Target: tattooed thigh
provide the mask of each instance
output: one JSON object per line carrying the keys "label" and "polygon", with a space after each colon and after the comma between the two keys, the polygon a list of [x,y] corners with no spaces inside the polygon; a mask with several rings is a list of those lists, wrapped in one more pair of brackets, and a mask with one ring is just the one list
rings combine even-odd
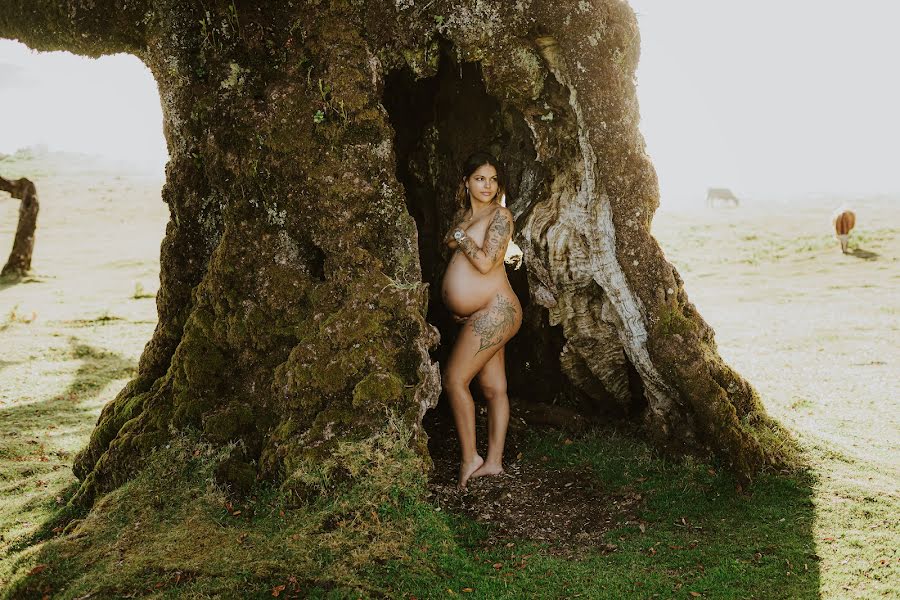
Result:
{"label": "tattooed thigh", "polygon": [[475,354],[501,344],[510,338],[517,331],[518,307],[507,297],[499,293],[490,306],[484,311],[479,313],[472,321],[473,330],[480,340],[479,347]]}

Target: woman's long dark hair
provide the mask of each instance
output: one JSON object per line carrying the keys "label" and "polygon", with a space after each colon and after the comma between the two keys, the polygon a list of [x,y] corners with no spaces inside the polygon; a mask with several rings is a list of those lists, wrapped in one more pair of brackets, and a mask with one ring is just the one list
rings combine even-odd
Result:
{"label": "woman's long dark hair", "polygon": [[464,209],[469,207],[468,198],[465,183],[469,176],[476,170],[483,165],[488,164],[494,167],[497,173],[498,187],[496,195],[496,199],[501,202],[505,193],[506,185],[506,176],[502,164],[491,154],[484,151],[479,151],[472,154],[464,161],[455,198],[458,206]]}

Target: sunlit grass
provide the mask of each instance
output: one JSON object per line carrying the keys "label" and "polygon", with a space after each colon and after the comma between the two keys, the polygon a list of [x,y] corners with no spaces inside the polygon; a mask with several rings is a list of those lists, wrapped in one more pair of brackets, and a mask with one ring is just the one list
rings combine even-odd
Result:
{"label": "sunlit grass", "polygon": [[[17,443],[5,446],[2,455],[6,499],[14,499],[9,512],[0,513],[3,524],[15,524],[4,541],[10,551],[0,573],[4,579],[15,576],[14,590],[39,592],[44,585],[76,598],[90,591],[103,595],[158,594],[162,597],[206,597],[235,594],[245,597],[271,597],[273,590],[317,597],[393,596],[435,598],[458,594],[497,598],[538,597],[638,598],[695,594],[718,598],[874,597],[890,593],[897,571],[895,550],[900,538],[891,520],[900,508],[898,498],[860,490],[851,483],[819,477],[814,471],[760,476],[746,495],[737,492],[730,474],[718,465],[665,459],[643,442],[610,430],[598,430],[570,440],[553,432],[533,433],[523,447],[523,460],[590,473],[606,488],[640,494],[645,500],[638,520],[606,533],[604,540],[614,551],[588,550],[577,559],[557,557],[551,547],[522,540],[486,547],[486,526],[439,510],[422,498],[414,472],[396,481],[374,476],[363,490],[346,489],[302,508],[293,505],[274,488],[261,487],[250,501],[236,506],[212,483],[211,470],[218,452],[187,436],[163,451],[148,472],[105,498],[90,516],[64,535],[47,527],[63,515],[62,501],[72,492],[72,475],[59,466],[72,457],[66,452],[50,455],[46,444]],[[825,472],[832,461],[848,457],[811,448],[812,463]],[[400,483],[402,491],[382,494],[374,504],[365,501]]]}

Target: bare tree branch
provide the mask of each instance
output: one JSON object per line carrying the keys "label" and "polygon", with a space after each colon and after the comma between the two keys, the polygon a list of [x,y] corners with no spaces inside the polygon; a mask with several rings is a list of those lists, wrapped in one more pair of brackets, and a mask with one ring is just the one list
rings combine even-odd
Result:
{"label": "bare tree branch", "polygon": [[30,269],[35,237],[36,221],[39,209],[39,204],[35,185],[29,180],[25,178],[10,180],[0,177],[0,191],[7,192],[13,197],[21,200],[17,229],[12,249],[7,262],[0,273],[0,277],[10,275],[20,277],[26,274]]}

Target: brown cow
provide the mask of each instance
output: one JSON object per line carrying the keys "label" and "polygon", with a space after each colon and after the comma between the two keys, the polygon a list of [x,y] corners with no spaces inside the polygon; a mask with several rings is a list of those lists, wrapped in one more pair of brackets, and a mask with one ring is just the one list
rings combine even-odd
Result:
{"label": "brown cow", "polygon": [[846,254],[848,253],[849,234],[855,225],[855,213],[848,208],[843,206],[835,211],[832,215],[832,226],[834,230],[835,237],[840,241],[842,252]]}

